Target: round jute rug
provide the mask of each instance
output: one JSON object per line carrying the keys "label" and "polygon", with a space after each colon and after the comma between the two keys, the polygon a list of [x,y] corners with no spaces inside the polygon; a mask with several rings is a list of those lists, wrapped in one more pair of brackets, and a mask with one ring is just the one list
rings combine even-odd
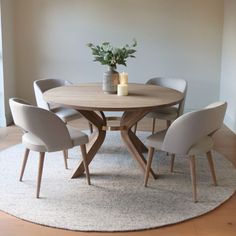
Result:
{"label": "round jute rug", "polygon": [[[70,178],[81,157],[79,147],[69,151],[69,170],[65,170],[61,152],[47,154],[45,160],[40,199],[35,198],[38,157],[37,153],[30,153],[24,176],[23,182],[18,182],[24,148],[21,144],[17,145],[5,150],[0,153],[0,210],[25,220],[48,226],[80,231],[129,231],[154,228],[183,221],[203,214],[214,209],[228,199],[234,192],[236,188],[236,171],[230,163],[220,154],[214,152],[215,167],[219,186],[213,187],[208,167],[207,159],[203,156],[197,157],[197,173],[198,203],[193,203],[189,169],[189,164],[185,157],[177,156],[173,174],[169,172],[170,157],[163,153],[156,151],[152,168],[161,175],[157,180],[150,179],[148,189],[143,186],[143,174],[136,163],[131,157],[123,145],[119,133],[107,133],[106,141],[90,166],[92,186],[88,186],[85,177],[74,179]],[[143,139],[150,133],[139,132],[139,136]]]}

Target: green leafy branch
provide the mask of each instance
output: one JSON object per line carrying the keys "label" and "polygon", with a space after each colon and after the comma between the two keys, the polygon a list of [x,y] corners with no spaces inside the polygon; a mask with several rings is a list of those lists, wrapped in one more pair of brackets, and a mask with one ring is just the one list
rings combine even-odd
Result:
{"label": "green leafy branch", "polygon": [[126,66],[126,62],[127,58],[135,58],[134,53],[136,52],[135,47],[137,46],[137,42],[134,38],[133,41],[131,45],[126,44],[126,45],[120,48],[113,47],[109,42],[105,42],[100,45],[95,45],[91,43],[86,44],[92,51],[92,55],[94,55],[94,61],[98,61],[99,62],[103,65],[108,65],[113,67],[116,68],[116,65],[119,64]]}

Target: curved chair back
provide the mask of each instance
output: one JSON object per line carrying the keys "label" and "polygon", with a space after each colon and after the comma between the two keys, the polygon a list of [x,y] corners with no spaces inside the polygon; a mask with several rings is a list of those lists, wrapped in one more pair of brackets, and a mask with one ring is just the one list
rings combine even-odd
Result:
{"label": "curved chair back", "polygon": [[227,106],[227,102],[217,102],[210,105],[199,111],[191,112],[183,115],[175,120],[168,129],[162,146],[162,150],[168,152],[178,154],[187,154],[191,147],[199,141],[206,136],[210,136],[219,129],[222,125]]}
{"label": "curved chair back", "polygon": [[34,88],[35,96],[37,104],[37,106],[45,109],[50,110],[50,106],[49,105],[43,98],[43,93],[48,90],[53,88],[62,86],[71,85],[71,82],[70,82],[66,80],[57,79],[53,79],[49,78],[51,79],[42,79],[34,81]]}
{"label": "curved chair back", "polygon": [[183,93],[184,97],[184,98],[180,104],[179,103],[179,107],[178,116],[182,115],[184,110],[185,101],[187,89],[187,81],[183,79],[173,78],[155,77],[157,78],[153,78],[147,81],[146,84],[157,85],[163,87],[174,89],[178,91]]}
{"label": "curved chair back", "polygon": [[15,98],[11,98],[9,101],[10,106],[14,122],[17,126],[21,127],[24,131],[34,135],[42,141],[46,147],[47,151],[49,152],[63,150],[73,147],[73,143],[72,142],[67,128],[63,121],[59,118],[53,113],[44,109],[30,105],[30,104],[23,100]]}

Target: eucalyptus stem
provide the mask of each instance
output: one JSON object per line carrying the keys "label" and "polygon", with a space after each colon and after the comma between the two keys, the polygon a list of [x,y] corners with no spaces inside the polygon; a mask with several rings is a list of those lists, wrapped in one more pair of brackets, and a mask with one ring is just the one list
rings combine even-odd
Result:
{"label": "eucalyptus stem", "polygon": [[86,44],[92,51],[92,55],[94,55],[94,61],[98,61],[99,62],[103,65],[108,65],[113,67],[116,68],[118,64],[122,65],[127,66],[126,62],[128,57],[133,58],[135,58],[134,54],[136,51],[137,42],[134,38],[133,41],[131,45],[126,44],[126,45],[120,48],[115,47],[110,44],[109,42],[105,42],[100,45],[95,45],[91,43]]}

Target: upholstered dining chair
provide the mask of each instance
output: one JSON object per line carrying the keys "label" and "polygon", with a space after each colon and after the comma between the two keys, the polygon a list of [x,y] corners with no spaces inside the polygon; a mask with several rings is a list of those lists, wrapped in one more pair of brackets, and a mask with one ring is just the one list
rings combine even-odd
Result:
{"label": "upholstered dining chair", "polygon": [[87,179],[88,184],[90,184],[90,179],[88,166],[86,162],[86,158],[87,154],[85,144],[88,143],[88,136],[74,128],[66,125],[61,119],[52,112],[35,106],[31,105],[25,101],[17,98],[11,98],[9,101],[10,106],[14,122],[16,125],[23,129],[24,133],[22,137],[22,142],[25,147],[25,151],[20,177],[20,181],[22,181],[23,176],[28,157],[30,150],[35,151],[39,153],[39,162],[37,182],[37,186],[36,197],[39,198],[45,153],[59,151],[71,148],[75,146],[80,146]]}
{"label": "upholstered dining chair", "polygon": [[[69,85],[73,85],[70,81],[66,80],[49,78],[47,79],[41,79],[34,81],[34,91],[37,104],[37,106],[53,112],[59,117],[66,123],[68,122],[82,117],[82,115],[77,111],[73,109],[64,107],[60,107],[47,103],[43,98],[43,93],[48,90],[57,87]],[[68,150],[63,150],[63,153],[65,161],[65,168],[68,169],[67,161],[68,157]],[[90,134],[91,133],[93,132],[93,128],[92,124],[89,123]]]}
{"label": "upholstered dining chair", "polygon": [[149,174],[155,148],[156,149],[171,153],[171,171],[173,171],[174,162],[175,154],[186,155],[189,159],[194,202],[198,201],[197,200],[196,180],[195,161],[195,156],[197,155],[206,154],[208,161],[214,185],[217,185],[216,177],[214,167],[211,151],[213,147],[213,141],[212,136],[222,125],[227,106],[226,102],[216,102],[208,106],[201,110],[187,113],[178,118],[171,124],[169,128],[163,131],[158,132],[152,135],[147,138],[146,144],[149,148],[148,157],[144,183],[146,187],[147,185]]}
{"label": "upholstered dining chair", "polygon": [[[69,81],[60,79],[54,79],[51,78],[47,79],[42,79],[34,81],[34,91],[37,104],[37,106],[53,112],[59,117],[66,123],[68,122],[82,117],[80,113],[77,111],[73,109],[69,108],[54,106],[53,105],[46,102],[43,98],[43,93],[48,90],[53,88],[63,86],[69,85],[73,84]],[[92,124],[89,123],[89,129],[92,134],[93,130]]]}
{"label": "upholstered dining chair", "polygon": [[[184,94],[184,99],[177,105],[164,108],[160,108],[149,113],[144,117],[152,118],[152,133],[153,135],[155,131],[155,127],[156,119],[163,120],[167,121],[167,127],[169,127],[172,121],[173,121],[178,117],[182,115],[184,110],[185,101],[187,89],[187,81],[183,79],[173,78],[156,77],[151,79],[146,82],[146,84],[152,85],[156,85],[169,88],[174,89]],[[135,133],[137,128],[137,123],[134,128]]]}

